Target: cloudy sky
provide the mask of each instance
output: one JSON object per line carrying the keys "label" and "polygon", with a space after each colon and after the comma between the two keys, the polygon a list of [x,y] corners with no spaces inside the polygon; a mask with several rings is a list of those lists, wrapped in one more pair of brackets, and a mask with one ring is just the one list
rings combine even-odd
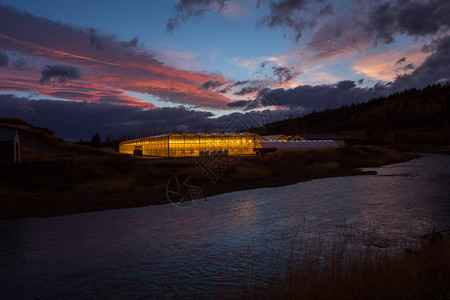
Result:
{"label": "cloudy sky", "polygon": [[251,126],[352,103],[357,103],[412,87],[421,88],[429,84],[449,82],[450,78],[450,0],[391,1],[355,0],[342,1],[320,0],[101,0],[95,1],[73,0],[0,0],[0,117],[19,117],[35,125],[50,128],[57,135],[70,140],[89,139],[97,130],[101,136],[144,135],[170,131],[223,130],[237,125]]}

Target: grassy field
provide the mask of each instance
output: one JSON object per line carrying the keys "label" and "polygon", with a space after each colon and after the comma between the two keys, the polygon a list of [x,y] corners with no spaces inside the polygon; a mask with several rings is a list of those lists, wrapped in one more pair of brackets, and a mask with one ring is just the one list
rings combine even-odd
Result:
{"label": "grassy field", "polygon": [[221,167],[217,168],[217,162],[209,160],[199,161],[189,158],[177,158],[139,159],[107,150],[91,148],[67,143],[64,147],[40,150],[33,148],[23,148],[21,164],[2,164],[0,176],[0,218],[45,217],[109,209],[143,206],[168,203],[166,195],[166,184],[173,175],[180,173],[193,174],[202,184],[204,197],[237,190],[286,185],[318,178],[364,174],[364,172],[355,170],[356,167],[373,167],[408,160],[416,156],[395,151],[390,149],[370,146],[354,146],[349,148],[296,152],[275,153],[262,157],[245,157],[233,158],[227,162],[221,162]]}

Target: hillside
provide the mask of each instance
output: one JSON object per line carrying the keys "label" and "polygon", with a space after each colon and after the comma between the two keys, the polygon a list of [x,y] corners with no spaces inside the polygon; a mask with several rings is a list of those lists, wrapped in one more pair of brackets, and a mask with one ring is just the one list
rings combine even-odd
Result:
{"label": "hillside", "polygon": [[253,129],[257,133],[266,135],[282,133],[286,134],[328,132],[336,132],[351,140],[358,140],[362,142],[397,143],[405,143],[422,144],[430,143],[448,145],[450,141],[449,127],[450,115],[450,85],[433,85],[420,90],[413,89],[372,100],[365,103],[355,104],[321,112],[314,112],[303,117],[266,124],[264,127]]}
{"label": "hillside", "polygon": [[[55,137],[49,132],[32,126],[22,121],[8,122],[1,120],[4,127],[16,128],[19,132],[22,145],[22,159],[20,163],[0,162],[0,219],[31,217],[46,217],[101,210],[162,204],[172,201],[167,197],[166,186],[176,173],[193,174],[199,181],[204,197],[239,190],[285,185],[314,179],[338,176],[372,174],[354,168],[371,167],[408,160],[417,156],[397,152],[384,147],[360,146],[303,152],[285,153],[273,153],[265,157],[244,157],[227,160],[228,170],[221,165],[208,165],[208,172],[201,166],[206,163],[210,164],[209,160],[200,162],[189,157],[179,158],[142,159],[104,149],[70,143]],[[214,175],[213,181],[210,174]]]}
{"label": "hillside", "polygon": [[21,159],[23,162],[41,160],[52,160],[58,157],[88,155],[117,155],[115,152],[104,149],[99,149],[83,145],[80,145],[68,142],[61,138],[54,136],[54,134],[51,130],[34,126],[21,119],[11,118],[0,118],[0,128],[7,128],[16,129],[18,132],[21,145]]}
{"label": "hillside", "polygon": [[21,119],[15,118],[0,118],[0,127],[11,128],[17,129],[18,130],[36,134],[41,135],[53,136],[54,134],[51,130],[44,128],[36,127],[32,125]]}

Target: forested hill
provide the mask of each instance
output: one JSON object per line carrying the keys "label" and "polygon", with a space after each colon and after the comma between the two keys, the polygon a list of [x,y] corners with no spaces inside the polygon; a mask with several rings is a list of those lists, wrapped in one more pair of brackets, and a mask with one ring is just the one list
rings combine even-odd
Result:
{"label": "forested hill", "polygon": [[[365,103],[355,104],[335,109],[312,113],[300,118],[290,119],[268,124],[261,128],[253,129],[262,135],[276,134],[286,134],[328,132],[340,133],[349,138],[369,139],[388,140],[395,139],[393,133],[397,134],[397,139],[411,139],[410,132],[420,133],[429,132],[440,133],[439,137],[430,137],[429,142],[448,143],[450,112],[450,84],[429,86],[421,90],[413,89],[372,100]],[[427,142],[416,135],[415,139],[419,142]]]}

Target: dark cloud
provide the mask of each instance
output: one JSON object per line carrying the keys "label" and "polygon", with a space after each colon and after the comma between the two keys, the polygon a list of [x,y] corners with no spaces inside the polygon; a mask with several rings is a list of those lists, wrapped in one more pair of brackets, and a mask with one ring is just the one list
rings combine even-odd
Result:
{"label": "dark cloud", "polygon": [[229,85],[222,89],[216,92],[220,93],[226,93],[231,90],[231,88],[242,85],[246,84],[250,81],[246,80],[248,81],[237,81],[232,84]]}
{"label": "dark cloud", "polygon": [[377,6],[369,13],[366,27],[369,32],[375,35],[375,40],[380,40],[385,43],[393,43],[395,34],[406,34],[412,36],[423,36],[437,33],[440,28],[449,28],[450,24],[450,2],[446,0],[412,1],[405,1],[399,0],[381,4]]}
{"label": "dark cloud", "polygon": [[78,70],[78,69],[68,65],[62,65],[48,66],[49,65],[45,66],[41,73],[41,77],[39,81],[40,84],[44,84],[49,81],[52,77],[57,77],[59,82],[66,82],[68,78],[69,79],[78,79],[80,78],[80,74]]}
{"label": "dark cloud", "polygon": [[381,40],[386,44],[394,42],[393,33],[393,24],[395,20],[392,9],[389,3],[384,3],[373,10],[369,16],[370,21],[367,26],[368,32],[373,32],[376,37],[376,40]]}
{"label": "dark cloud", "polygon": [[307,11],[307,0],[281,0],[276,2],[270,2],[270,13],[262,19],[262,24],[265,24],[270,27],[284,27],[291,31],[293,37],[297,42],[301,37],[304,30],[311,27],[315,23],[311,19],[307,19],[306,16],[300,16],[300,11]]}
{"label": "dark cloud", "polygon": [[450,2],[446,0],[432,0],[430,1],[419,2],[407,1],[399,1],[398,8],[398,22],[399,30],[413,36],[421,36],[429,34],[435,34],[441,27],[450,27]]}
{"label": "dark cloud", "polygon": [[170,130],[174,127],[181,128],[186,131],[196,131],[212,123],[209,118],[213,116],[211,112],[191,111],[182,107],[172,108],[162,108],[145,110],[137,107],[109,104],[85,102],[79,102],[48,100],[31,100],[10,95],[0,95],[0,117],[15,117],[23,119],[33,125],[50,129],[58,136],[75,141],[82,139],[90,139],[94,133],[98,131],[102,137],[109,135],[120,136],[138,132],[148,129],[154,134],[159,130]]}
{"label": "dark cloud", "polygon": [[[353,42],[357,44],[358,38],[368,39],[367,34],[377,42],[392,43],[397,34],[405,34],[411,36],[423,36],[435,34],[441,29],[450,29],[450,1],[446,0],[407,1],[403,0],[381,1],[358,0],[352,2],[352,10],[348,10],[341,18],[327,19],[325,24],[317,21],[319,19],[333,13],[333,5],[329,2],[325,2],[320,5],[310,0],[275,0],[270,2],[270,13],[262,19],[262,23],[272,27],[285,27],[298,42],[305,30],[320,24],[324,30],[320,35],[335,35],[347,38],[345,44]],[[354,32],[358,27],[360,32]],[[342,39],[339,43],[343,43]]]}
{"label": "dark cloud", "polygon": [[89,30],[88,28],[89,35],[89,39],[90,45],[89,43],[89,48],[94,48],[98,50],[102,50],[104,49],[103,40],[102,38],[98,36],[95,29],[91,28]]}
{"label": "dark cloud", "polygon": [[95,29],[91,28],[88,29],[89,39],[89,48],[99,50],[104,50],[108,47],[109,48],[117,48],[118,45],[125,47],[136,47],[138,43],[138,38],[136,37],[133,39],[127,42],[123,41],[122,42],[118,41],[118,40],[117,36],[113,35],[102,35],[98,33]]}
{"label": "dark cloud", "polygon": [[310,40],[307,45],[307,47],[311,52],[316,53],[317,58],[327,57],[341,54],[358,47],[369,38],[366,32],[362,28],[362,23],[358,20],[360,16],[355,16],[354,18],[350,19],[341,16],[341,17],[334,18],[315,30]]}
{"label": "dark cloud", "polygon": [[238,101],[231,102],[227,104],[228,107],[233,108],[239,108],[247,106],[251,100],[236,100]]}
{"label": "dark cloud", "polygon": [[221,93],[222,94],[226,93],[231,89],[228,87],[224,87],[226,88],[217,91],[217,93]]}
{"label": "dark cloud", "polygon": [[47,128],[55,132],[55,135],[71,141],[77,141],[81,139],[90,139],[95,132],[99,133],[101,137],[112,135],[116,138],[126,136],[140,137],[170,132],[175,128],[184,132],[217,131],[231,131],[240,130],[252,127],[260,127],[266,123],[279,120],[288,116],[287,111],[282,115],[268,111],[241,113],[235,113],[215,118],[210,118],[214,115],[210,112],[189,110],[183,107],[169,108],[161,108],[145,110],[137,107],[98,103],[48,100],[32,100],[12,95],[0,95],[0,117],[12,117],[22,119],[35,126]]}
{"label": "dark cloud", "polygon": [[397,61],[396,64],[396,65],[406,62],[406,57],[403,57]]}
{"label": "dark cloud", "polygon": [[380,82],[371,88],[365,88],[357,87],[354,81],[342,81],[334,85],[321,85],[315,86],[305,85],[290,89],[278,89],[267,91],[270,101],[236,101],[228,104],[229,107],[237,108],[241,108],[245,111],[255,108],[279,106],[286,108],[292,112],[296,111],[306,113],[313,111],[320,111],[329,108],[336,108],[345,105],[349,105],[353,103],[361,103],[377,97],[389,95],[390,91],[390,84]]}
{"label": "dark cloud", "polygon": [[16,57],[15,60],[10,63],[13,68],[24,71],[24,70],[29,69],[29,63],[31,63],[24,58],[22,57]]}
{"label": "dark cloud", "polygon": [[408,64],[402,68],[402,69],[406,71],[413,70],[415,69],[415,66],[411,63]]}
{"label": "dark cloud", "polygon": [[121,44],[126,47],[136,47],[138,43],[138,39],[136,36],[135,38],[131,40],[128,42],[122,42]]}
{"label": "dark cloud", "polygon": [[215,88],[219,87],[220,86],[224,85],[224,82],[218,81],[213,81],[209,80],[211,81],[204,82],[201,87],[206,90],[208,89]]}
{"label": "dark cloud", "polygon": [[[391,82],[386,83],[384,82],[377,82],[371,90],[376,94],[379,93],[387,93],[389,90],[392,84]],[[376,97],[375,95],[374,97]]]}
{"label": "dark cloud", "polygon": [[240,96],[253,93],[259,90],[259,87],[255,87],[249,86],[250,87],[245,87],[240,90],[239,91],[234,93],[236,95],[242,95]]}
{"label": "dark cloud", "polygon": [[[313,27],[312,37],[306,45],[309,50],[315,52],[317,58],[328,57],[345,53],[357,48],[379,43],[384,43],[388,44],[393,42],[398,35],[407,35],[417,37],[444,33],[450,29],[450,1],[442,0],[408,1],[401,0],[385,1],[381,2],[364,0],[353,1],[352,9],[343,14],[324,19],[324,22],[318,22]],[[298,37],[305,28],[301,27],[296,30],[291,26],[280,21],[279,25],[292,30]],[[286,20],[301,16],[299,11],[286,11]],[[307,19],[311,11],[301,11]],[[321,26],[315,27],[318,23]],[[315,16],[313,12],[310,16]]]}
{"label": "dark cloud", "polygon": [[[255,109],[263,109],[268,107],[272,108],[275,106],[279,106],[279,103],[273,99],[270,93],[271,89],[266,88],[259,91],[256,97],[252,100],[247,101],[247,102],[243,108],[244,111],[251,111]],[[241,102],[242,105],[245,102]]]}
{"label": "dark cloud", "polygon": [[434,39],[427,43],[422,47],[421,51],[425,53],[431,53],[436,52],[441,45],[442,41],[448,38],[448,33],[446,36]]}
{"label": "dark cloud", "polygon": [[424,62],[421,66],[417,67],[411,74],[405,74],[397,77],[397,78],[393,83],[391,87],[391,91],[401,91],[410,88],[422,88],[431,84],[449,82],[450,80],[450,35],[446,35],[446,36],[435,40],[429,44],[425,51],[434,51]]}
{"label": "dark cloud", "polygon": [[257,3],[256,7],[257,9],[260,8],[261,4],[262,4],[263,0],[258,0]]}
{"label": "dark cloud", "polygon": [[177,19],[171,18],[170,18],[167,23],[166,26],[167,31],[171,32],[172,31],[176,29],[179,25],[179,23]]}
{"label": "dark cloud", "polygon": [[213,10],[219,13],[225,9],[226,9],[228,0],[180,0],[175,7],[176,12],[176,16],[169,19],[166,25],[166,28],[169,32],[175,30],[180,24],[182,22],[192,17],[197,17],[203,15],[206,10]]}
{"label": "dark cloud", "polygon": [[279,110],[275,111],[266,109],[261,111],[249,111],[245,113],[235,113],[225,116],[216,119],[214,126],[214,128],[219,129],[216,131],[225,132],[233,132],[245,130],[252,128],[256,128],[261,127],[265,124],[274,122],[293,117],[298,117],[302,115],[302,110],[295,109],[287,110]]}
{"label": "dark cloud", "polygon": [[356,87],[355,81],[345,80],[337,83],[336,87],[340,90],[349,90]]}
{"label": "dark cloud", "polygon": [[7,66],[9,62],[9,57],[6,55],[7,54],[0,51],[0,67],[2,67]]}
{"label": "dark cloud", "polygon": [[286,67],[280,66],[273,66],[272,69],[275,76],[277,76],[278,81],[282,83],[288,82],[293,79],[299,76],[301,73],[292,69]]}
{"label": "dark cloud", "polygon": [[329,2],[326,6],[320,9],[320,15],[322,16],[326,15],[330,15],[333,14],[333,5],[330,3]]}
{"label": "dark cloud", "polygon": [[245,81],[237,81],[229,86],[229,87],[233,87],[246,84],[250,81],[247,80]]}
{"label": "dark cloud", "polygon": [[[280,27],[285,28],[293,39],[298,41],[306,29],[315,28],[317,24],[321,24],[320,28],[314,32],[309,46],[320,51],[320,56],[326,56],[331,54],[344,52],[350,48],[358,47],[362,43],[370,41],[375,42],[392,43],[398,34],[404,34],[412,36],[423,36],[437,33],[441,29],[448,30],[450,26],[450,0],[435,0],[415,1],[395,0],[388,2],[377,2],[365,0],[355,1],[353,9],[340,17],[332,18],[324,22],[317,22],[321,18],[325,18],[334,12],[333,3],[326,1],[296,0],[274,0],[268,2],[269,13],[262,18],[260,23],[271,27]],[[180,0],[175,7],[177,15],[168,21],[167,26],[168,31],[176,29],[180,22],[194,16],[200,16],[207,10],[214,10],[219,12],[225,9],[228,0]],[[262,5],[262,1],[257,1],[257,9]],[[329,40],[334,40],[331,46]]]}

